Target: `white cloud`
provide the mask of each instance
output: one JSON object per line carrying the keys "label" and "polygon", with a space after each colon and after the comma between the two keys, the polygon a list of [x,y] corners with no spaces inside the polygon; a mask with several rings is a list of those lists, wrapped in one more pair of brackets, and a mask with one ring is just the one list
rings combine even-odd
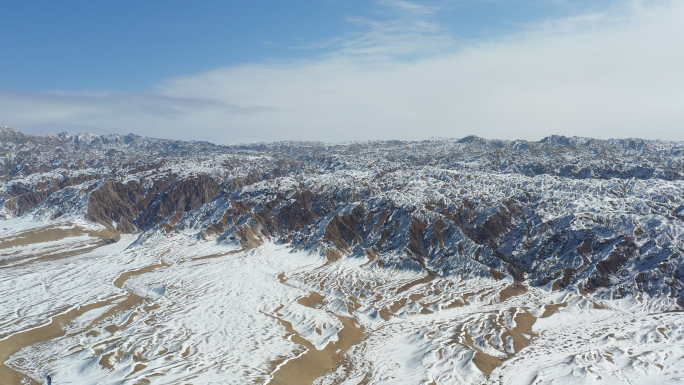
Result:
{"label": "white cloud", "polygon": [[379,0],[378,4],[382,6],[398,10],[405,11],[418,15],[431,15],[435,13],[436,9],[435,7],[428,6],[416,3],[416,2],[401,0]]}
{"label": "white cloud", "polygon": [[133,132],[153,136],[207,140],[222,143],[292,139],[300,140],[419,139],[434,136],[460,137],[471,134],[493,138],[521,138],[537,140],[551,134],[609,137],[639,137],[684,140],[684,50],[680,49],[684,36],[684,3],[673,1],[625,2],[602,13],[583,14],[526,25],[518,33],[497,39],[458,45],[431,19],[431,10],[407,1],[385,0],[381,4],[403,14],[388,21],[357,19],[366,30],[325,43],[334,50],[316,59],[232,66],[200,74],[167,79],[148,94],[75,95],[0,93],[0,117],[14,128],[34,131],[70,128],[100,132]]}
{"label": "white cloud", "polygon": [[[196,122],[208,122],[233,116],[268,113],[276,109],[262,106],[238,107],[215,99],[168,96],[156,93],[101,93],[91,94],[60,92],[44,93],[29,93],[0,90],[0,115],[12,122],[14,128],[33,132],[42,133],[74,130],[95,133],[124,133],[135,132],[150,136],[196,139],[192,134]],[[205,126],[209,129],[220,129],[218,125]]]}

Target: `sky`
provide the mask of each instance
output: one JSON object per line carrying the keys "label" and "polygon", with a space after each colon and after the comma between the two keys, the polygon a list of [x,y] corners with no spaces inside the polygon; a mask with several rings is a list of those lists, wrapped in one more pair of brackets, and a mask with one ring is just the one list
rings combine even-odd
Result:
{"label": "sky", "polygon": [[549,135],[684,140],[684,2],[677,0],[424,0],[296,0],[288,1],[244,0],[167,1],[5,0],[0,15],[0,123],[26,133],[77,132],[128,134],[187,140],[203,140],[221,144],[289,140],[343,141],[389,139],[414,140],[475,135],[487,138],[539,140]]}

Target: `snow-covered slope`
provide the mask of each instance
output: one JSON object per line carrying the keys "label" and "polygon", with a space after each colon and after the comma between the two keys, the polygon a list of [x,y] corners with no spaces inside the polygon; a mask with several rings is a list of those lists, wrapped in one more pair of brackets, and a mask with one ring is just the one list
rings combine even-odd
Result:
{"label": "snow-covered slope", "polygon": [[[653,377],[664,383],[681,381],[684,280],[684,144],[675,142],[549,137],[539,142],[487,140],[475,137],[414,142],[296,143],[290,142],[229,146],[114,135],[62,134],[37,137],[2,128],[0,137],[0,233],[0,312],[0,358],[37,381],[47,374],[63,383],[186,383],[360,384],[547,383],[641,383]],[[0,383],[15,384],[22,375],[4,366],[0,373],[15,379]]]}

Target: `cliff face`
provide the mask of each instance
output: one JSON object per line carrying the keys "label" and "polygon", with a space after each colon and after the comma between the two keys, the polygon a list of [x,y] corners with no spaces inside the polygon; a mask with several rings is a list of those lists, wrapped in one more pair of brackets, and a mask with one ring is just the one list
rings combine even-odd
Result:
{"label": "cliff face", "polygon": [[683,300],[684,296],[684,144],[671,142],[550,137],[538,142],[487,140],[475,137],[415,142],[374,142],[328,145],[317,143],[282,143],[229,146],[112,135],[63,134],[40,137],[26,135],[4,128],[0,134],[0,216],[46,218],[76,216],[98,222],[119,232],[180,231],[199,239],[235,242],[251,248],[266,238],[337,258],[377,255],[373,263],[388,268],[424,270],[442,275],[453,274],[490,276],[500,279],[508,275],[517,281],[558,289],[573,287],[614,298],[640,293]]}

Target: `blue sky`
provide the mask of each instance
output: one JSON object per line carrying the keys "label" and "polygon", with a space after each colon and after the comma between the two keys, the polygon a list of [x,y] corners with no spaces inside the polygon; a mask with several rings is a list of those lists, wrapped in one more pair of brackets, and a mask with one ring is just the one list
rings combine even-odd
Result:
{"label": "blue sky", "polygon": [[[197,73],[231,65],[284,59],[313,57],[336,47],[317,44],[362,30],[353,20],[359,18],[390,20],[405,10],[393,9],[371,1],[329,0],[292,1],[241,0],[237,1],[73,1],[18,1],[6,0],[0,17],[2,53],[9,59],[0,62],[3,88],[33,91],[62,89],[95,90],[144,90],[168,77]],[[429,4],[434,10],[434,20],[439,21],[444,31],[459,39],[490,38],[514,31],[522,24],[587,9],[592,2],[559,3],[555,2],[509,0],[505,1],[443,1]]]}
{"label": "blue sky", "polygon": [[459,137],[472,134],[495,138],[536,140],[552,134],[612,137],[632,136],[684,140],[681,76],[684,7],[676,1],[465,0],[407,1],[402,0],[240,1],[5,1],[0,17],[0,122],[26,132],[85,131],[99,133],[127,133],[228,143],[251,141],[298,140],[420,139],[431,136]]}
{"label": "blue sky", "polygon": [[168,77],[196,73],[234,64],[256,62],[273,58],[300,57],[308,53],[296,48],[310,42],[331,37],[347,27],[343,15],[363,6],[362,2],[352,5],[311,1],[301,2],[295,7],[284,1],[30,1],[8,1],[4,2],[0,20],[4,30],[1,41],[3,54],[13,59],[0,62],[4,87],[32,91],[59,89],[142,90]]}

